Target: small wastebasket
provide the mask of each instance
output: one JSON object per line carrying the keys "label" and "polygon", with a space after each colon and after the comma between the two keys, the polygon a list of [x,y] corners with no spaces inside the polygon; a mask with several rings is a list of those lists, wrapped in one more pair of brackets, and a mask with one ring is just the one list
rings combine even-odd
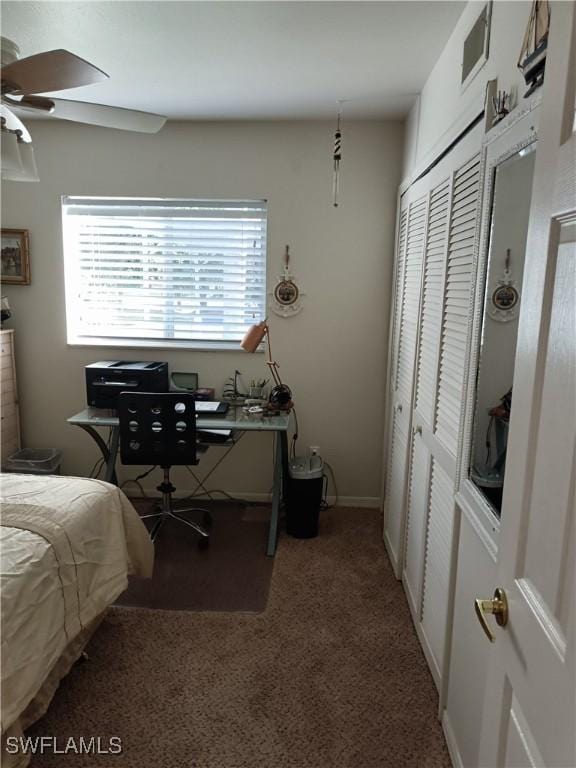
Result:
{"label": "small wastebasket", "polygon": [[48,475],[59,474],[62,457],[62,451],[58,449],[50,448],[48,449],[22,449],[13,454],[5,460],[3,467],[3,471],[8,472],[25,474]]}
{"label": "small wastebasket", "polygon": [[319,515],[322,496],[324,469],[323,459],[316,455],[308,457],[303,456],[294,458],[289,465],[289,470],[286,515],[286,523],[287,533],[296,538],[312,538],[318,536]]}

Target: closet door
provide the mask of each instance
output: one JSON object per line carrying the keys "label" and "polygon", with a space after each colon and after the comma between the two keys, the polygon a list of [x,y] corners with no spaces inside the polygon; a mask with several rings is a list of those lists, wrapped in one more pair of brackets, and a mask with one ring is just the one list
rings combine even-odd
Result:
{"label": "closet door", "polygon": [[427,208],[427,196],[422,194],[418,196],[409,193],[403,201],[399,224],[398,249],[396,263],[394,324],[390,390],[390,405],[388,439],[388,460],[384,518],[384,538],[397,578],[401,575],[405,521],[405,500],[408,470],[408,454],[414,380],[423,257],[426,232]]}
{"label": "closet door", "polygon": [[434,187],[429,196],[429,223],[426,241],[420,325],[416,372],[416,386],[413,422],[420,427],[412,435],[410,478],[406,532],[404,571],[404,583],[413,614],[418,614],[422,579],[423,553],[429,501],[431,460],[432,453],[430,444],[434,426],[440,343],[442,328],[442,319],[451,193],[450,178],[445,178]]}
{"label": "closet door", "polygon": [[432,174],[433,187],[429,196],[429,223],[426,240],[414,404],[410,442],[410,472],[403,580],[413,618],[436,683],[440,684],[443,669],[453,555],[456,467],[464,393],[464,376],[467,360],[469,320],[472,309],[473,260],[479,214],[480,155],[476,152],[482,136],[478,129],[472,132]]}

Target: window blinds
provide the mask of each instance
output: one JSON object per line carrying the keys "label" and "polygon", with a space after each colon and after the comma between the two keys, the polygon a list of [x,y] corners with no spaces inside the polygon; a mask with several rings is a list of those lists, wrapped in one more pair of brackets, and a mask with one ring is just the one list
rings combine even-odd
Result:
{"label": "window blinds", "polygon": [[195,200],[64,197],[62,202],[68,334],[68,343],[105,343],[125,345],[131,341],[166,342],[182,346],[204,341],[215,346],[240,341],[248,325],[265,317],[266,285],[266,201],[199,201]]}

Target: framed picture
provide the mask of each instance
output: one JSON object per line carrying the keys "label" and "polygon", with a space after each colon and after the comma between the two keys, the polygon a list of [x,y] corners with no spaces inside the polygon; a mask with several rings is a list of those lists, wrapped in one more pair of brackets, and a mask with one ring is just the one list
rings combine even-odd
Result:
{"label": "framed picture", "polygon": [[0,254],[1,266],[1,280],[2,284],[26,285],[30,284],[29,238],[28,230],[14,229],[7,229],[1,228],[1,250]]}

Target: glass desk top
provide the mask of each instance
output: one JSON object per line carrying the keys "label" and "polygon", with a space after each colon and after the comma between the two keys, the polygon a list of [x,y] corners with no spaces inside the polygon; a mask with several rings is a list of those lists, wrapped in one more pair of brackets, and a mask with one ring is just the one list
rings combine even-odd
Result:
{"label": "glass desk top", "polygon": [[[207,414],[198,415],[196,421],[196,429],[225,429],[247,431],[287,431],[290,419],[290,413],[283,413],[272,416],[261,416],[257,418],[250,416],[242,410],[242,406],[230,405],[228,412],[223,416],[211,416]],[[119,425],[119,420],[116,412],[112,410],[89,407],[66,419],[68,423],[79,426],[106,427],[115,427]]]}

